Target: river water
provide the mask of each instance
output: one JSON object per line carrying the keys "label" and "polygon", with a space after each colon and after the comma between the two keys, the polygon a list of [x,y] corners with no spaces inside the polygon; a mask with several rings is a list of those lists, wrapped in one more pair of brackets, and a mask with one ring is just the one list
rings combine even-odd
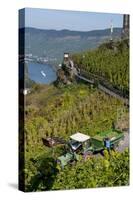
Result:
{"label": "river water", "polygon": [[49,84],[56,80],[57,76],[56,77],[56,72],[52,66],[47,64],[34,63],[32,62],[30,63],[29,61],[28,66],[28,74],[29,78],[37,83],[45,84]]}

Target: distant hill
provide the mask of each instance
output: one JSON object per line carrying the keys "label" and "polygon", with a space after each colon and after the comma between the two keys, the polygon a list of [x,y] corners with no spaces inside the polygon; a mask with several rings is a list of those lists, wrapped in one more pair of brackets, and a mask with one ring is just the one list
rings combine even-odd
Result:
{"label": "distant hill", "polygon": [[[25,52],[27,53],[31,53],[35,56],[47,57],[50,59],[57,59],[57,63],[61,62],[63,55],[64,52],[68,52],[73,53],[80,52],[89,49],[95,48],[100,44],[110,39],[110,29],[98,30],[89,31],[85,32],[80,31],[60,30],[59,31],[55,30],[44,30],[33,28],[21,28],[20,30],[19,28],[20,38],[20,44],[22,44],[22,42],[21,38],[23,38],[25,31]],[[122,28],[114,28],[113,38],[119,38],[121,35]]]}

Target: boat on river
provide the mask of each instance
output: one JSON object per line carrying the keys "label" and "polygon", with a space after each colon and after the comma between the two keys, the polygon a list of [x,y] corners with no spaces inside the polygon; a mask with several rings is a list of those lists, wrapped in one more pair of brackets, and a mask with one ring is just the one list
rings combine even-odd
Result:
{"label": "boat on river", "polygon": [[42,70],[41,73],[45,78],[46,76],[46,75]]}

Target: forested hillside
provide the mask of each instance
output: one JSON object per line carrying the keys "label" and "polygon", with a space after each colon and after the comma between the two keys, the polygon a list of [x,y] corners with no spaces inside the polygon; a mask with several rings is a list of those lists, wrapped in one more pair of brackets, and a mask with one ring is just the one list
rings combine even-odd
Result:
{"label": "forested hillside", "polygon": [[[86,31],[81,31],[61,30],[43,30],[34,28],[26,27],[28,28],[23,28],[19,29],[20,37],[20,46],[22,47],[24,46],[25,48],[25,53],[27,54],[31,53],[35,56],[47,57],[49,60],[52,59],[57,59],[56,61],[58,64],[61,63],[63,52],[69,52],[71,53],[78,52],[94,48],[98,47],[97,46],[110,38],[110,29],[100,30]],[[121,34],[122,29],[115,27],[114,30],[113,37],[115,38],[119,38]],[[21,41],[21,38],[24,38],[24,33],[25,35],[25,47],[24,44],[23,46],[23,41]]]}
{"label": "forested hillside", "polygon": [[124,92],[122,93],[128,94],[129,90],[129,52],[128,41],[125,40],[123,41],[114,42],[113,44],[109,43],[102,44],[100,47],[95,50],[83,52],[84,53],[74,54],[72,57],[74,61],[75,65],[77,65],[79,68],[96,75],[99,79],[104,79],[104,80],[109,82],[110,83],[116,88],[122,91]]}

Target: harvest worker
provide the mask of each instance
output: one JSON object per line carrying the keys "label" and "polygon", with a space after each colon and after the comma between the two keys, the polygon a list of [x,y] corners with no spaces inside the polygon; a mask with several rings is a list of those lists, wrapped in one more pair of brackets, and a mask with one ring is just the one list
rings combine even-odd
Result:
{"label": "harvest worker", "polygon": [[109,138],[106,138],[105,143],[105,145],[108,151],[110,151],[110,146],[111,146]]}

